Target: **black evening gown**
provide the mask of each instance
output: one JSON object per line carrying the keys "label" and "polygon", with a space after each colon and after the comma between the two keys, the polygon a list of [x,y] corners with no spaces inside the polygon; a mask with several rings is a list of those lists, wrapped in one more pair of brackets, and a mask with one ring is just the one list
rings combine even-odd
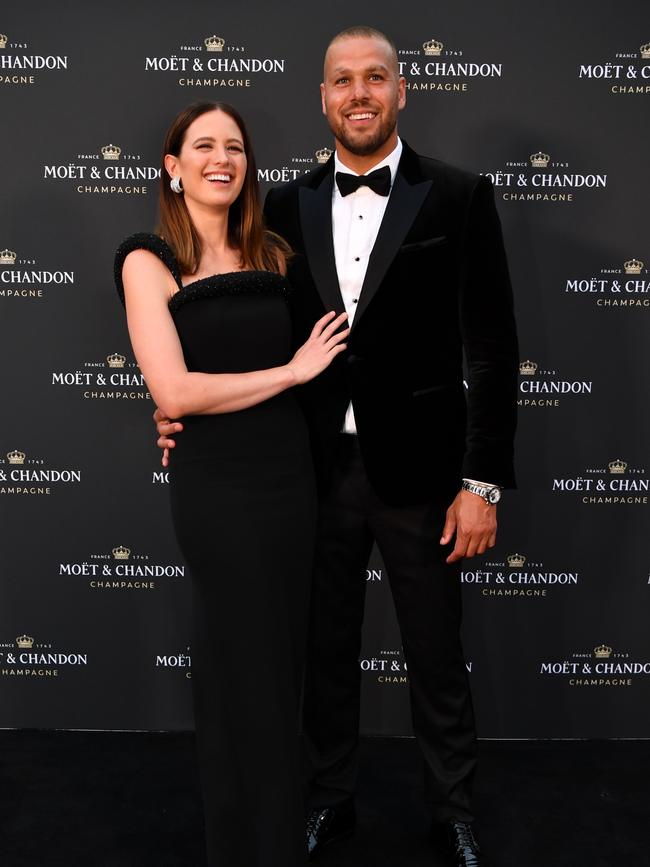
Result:
{"label": "black evening gown", "polygon": [[[199,765],[203,797],[209,867],[293,867],[307,863],[298,749],[299,706],[316,514],[316,499],[306,425],[293,394],[287,391],[244,411],[183,418],[184,429],[171,456],[170,487],[174,528],[192,577],[193,603],[192,679]],[[257,271],[220,274],[181,287],[178,265],[169,247],[156,235],[140,234],[128,238],[117,251],[115,271],[118,289],[123,297],[121,273],[125,256],[138,247],[153,251],[168,266],[180,288],[168,304],[180,338],[188,370],[212,373],[239,373],[282,365],[291,358],[291,327],[287,299],[290,288],[282,275]]]}

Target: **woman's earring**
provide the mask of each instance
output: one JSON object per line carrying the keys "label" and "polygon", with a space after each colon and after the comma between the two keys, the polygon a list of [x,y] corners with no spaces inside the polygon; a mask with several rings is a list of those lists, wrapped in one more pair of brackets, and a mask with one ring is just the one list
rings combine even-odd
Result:
{"label": "woman's earring", "polygon": [[178,194],[182,193],[183,189],[181,179],[179,176],[174,176],[170,181],[170,186],[173,191]]}

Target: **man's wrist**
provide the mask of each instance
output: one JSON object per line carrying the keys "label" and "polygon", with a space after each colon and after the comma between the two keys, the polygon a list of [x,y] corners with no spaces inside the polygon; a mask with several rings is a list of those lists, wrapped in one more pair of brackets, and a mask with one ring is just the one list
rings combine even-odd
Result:
{"label": "man's wrist", "polygon": [[486,483],[471,479],[463,478],[461,488],[464,490],[479,496],[489,505],[495,505],[501,500],[501,487],[490,483]]}

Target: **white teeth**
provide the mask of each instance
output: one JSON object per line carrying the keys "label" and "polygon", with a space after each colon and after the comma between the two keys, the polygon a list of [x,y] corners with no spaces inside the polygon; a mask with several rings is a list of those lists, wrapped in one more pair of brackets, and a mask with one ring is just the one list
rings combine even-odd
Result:
{"label": "white teeth", "polygon": [[232,179],[229,175],[225,174],[219,174],[215,173],[211,174],[205,176],[207,180],[212,181],[221,181],[228,182]]}
{"label": "white teeth", "polygon": [[362,114],[352,114],[348,116],[350,120],[355,120],[370,119],[374,118],[375,114],[373,113],[364,113]]}

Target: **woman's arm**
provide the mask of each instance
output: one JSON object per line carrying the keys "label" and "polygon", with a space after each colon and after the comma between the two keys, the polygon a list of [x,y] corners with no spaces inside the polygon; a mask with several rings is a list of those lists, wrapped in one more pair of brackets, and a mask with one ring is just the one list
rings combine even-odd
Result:
{"label": "woman's arm", "polygon": [[210,374],[187,371],[179,338],[168,307],[169,297],[176,288],[171,275],[156,255],[146,250],[135,250],[126,257],[122,272],[129,333],[136,359],[155,403],[168,418],[178,418],[185,415],[214,414],[241,410],[264,401],[293,386],[307,381],[320,373],[346,345],[340,342],[347,336],[348,330],[335,333],[345,319],[345,313],[335,319],[333,311],[317,322],[309,339],[287,365],[268,369],[237,374]]}

